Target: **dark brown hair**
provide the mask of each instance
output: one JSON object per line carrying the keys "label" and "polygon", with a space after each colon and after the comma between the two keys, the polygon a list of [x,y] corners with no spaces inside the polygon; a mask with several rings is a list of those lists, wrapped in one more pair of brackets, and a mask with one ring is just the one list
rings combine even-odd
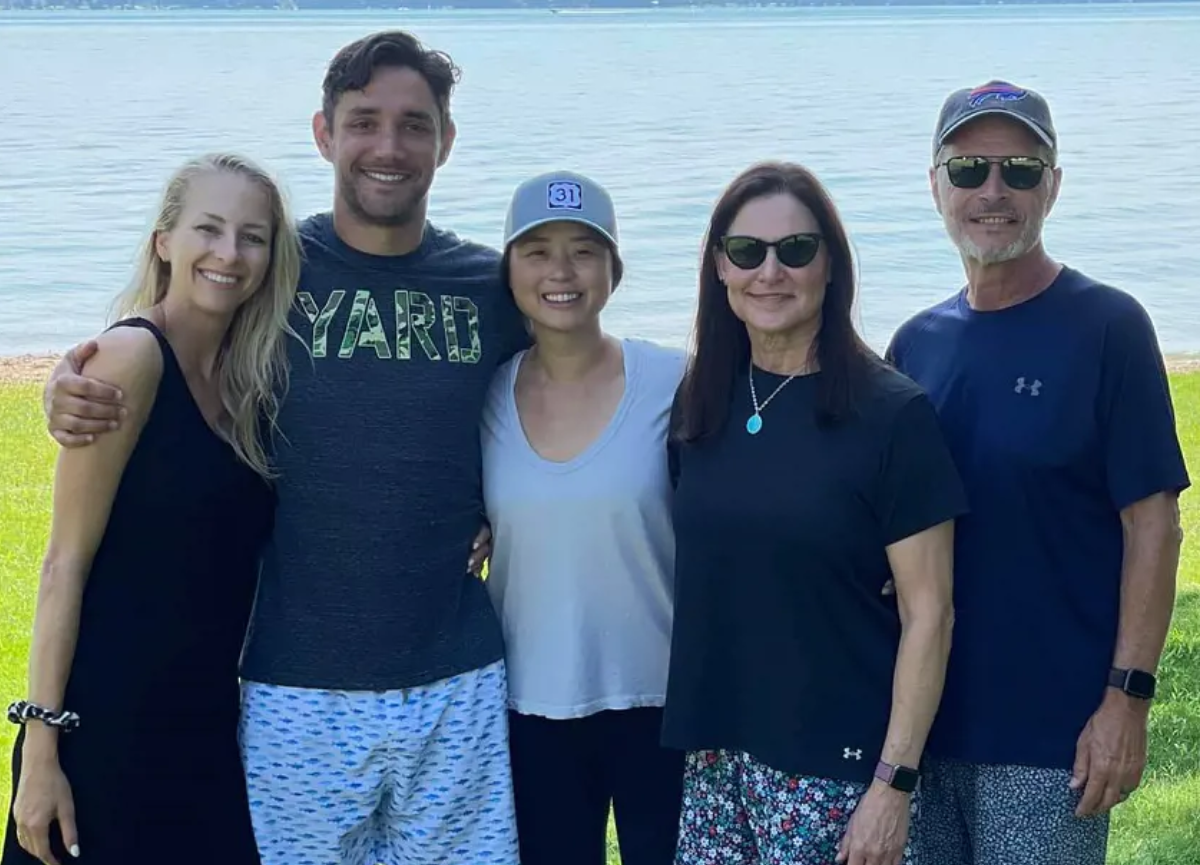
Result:
{"label": "dark brown hair", "polygon": [[447,127],[450,117],[450,97],[461,76],[460,70],[446,53],[424,47],[417,38],[404,31],[383,31],[364,37],[343,47],[330,62],[323,84],[323,109],[327,122],[332,123],[337,102],[343,93],[363,90],[370,82],[376,70],[380,68],[410,68],[421,74],[428,84],[436,101],[442,130]]}
{"label": "dark brown hair", "polygon": [[802,166],[783,162],[762,162],[751,167],[730,182],[713,210],[704,240],[700,267],[698,304],[692,335],[694,352],[677,396],[672,433],[675,440],[696,441],[716,433],[725,423],[736,377],[749,368],[751,353],[746,327],[729,306],[726,289],[717,272],[719,244],[739,212],[749,201],[778,194],[790,194],[810,210],[816,220],[830,260],[830,279],[822,305],[820,330],[813,346],[814,359],[819,367],[817,421],[822,427],[836,423],[855,410],[856,383],[865,369],[879,359],[856,332],[852,319],[856,288],[856,269],[848,236],[829,193],[815,176]]}

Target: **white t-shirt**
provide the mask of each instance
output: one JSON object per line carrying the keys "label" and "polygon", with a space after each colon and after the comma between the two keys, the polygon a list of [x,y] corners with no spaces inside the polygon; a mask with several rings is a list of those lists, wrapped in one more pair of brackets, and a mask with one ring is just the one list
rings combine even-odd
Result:
{"label": "white t-shirt", "polygon": [[529,444],[517,414],[514,387],[523,352],[499,369],[493,381],[482,420],[484,498],[493,536],[487,585],[504,631],[510,707],[520,713],[559,719],[582,717],[603,710],[664,705],[673,609],[674,542],[666,437],[671,406],[687,361],[684,352],[639,340],[622,341],[626,388],[609,424],[586,450],[568,462],[545,461]]}

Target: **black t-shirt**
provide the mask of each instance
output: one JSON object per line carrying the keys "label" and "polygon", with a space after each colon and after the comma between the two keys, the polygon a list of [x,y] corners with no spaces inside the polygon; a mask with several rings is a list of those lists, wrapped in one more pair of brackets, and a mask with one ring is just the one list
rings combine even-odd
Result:
{"label": "black t-shirt", "polygon": [[[762,431],[750,436],[744,424],[753,411],[746,373],[736,379],[729,418],[718,434],[703,442],[669,446],[675,476],[676,602],[664,735],[667,746],[689,750],[716,748],[743,751],[785,773],[868,782],[881,755],[891,712],[893,675],[901,630],[896,595],[882,593],[891,575],[886,546],[966,512],[965,495],[930,402],[913,382],[880,364],[866,373],[856,414],[834,427],[819,428],[814,414],[819,373],[790,381],[762,413]],[[784,378],[755,368],[755,388],[766,397]]]}

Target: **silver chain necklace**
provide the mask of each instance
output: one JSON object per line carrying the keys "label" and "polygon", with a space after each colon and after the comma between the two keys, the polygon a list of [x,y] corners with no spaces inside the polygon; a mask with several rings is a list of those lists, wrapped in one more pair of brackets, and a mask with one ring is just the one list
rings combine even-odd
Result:
{"label": "silver chain necklace", "polygon": [[749,383],[752,400],[755,411],[746,421],[746,430],[751,435],[756,435],[761,431],[763,423],[761,412],[780,391],[798,375],[798,373],[791,374],[781,383],[776,388],[760,406],[758,402],[753,379],[753,362],[751,361],[749,373]]}

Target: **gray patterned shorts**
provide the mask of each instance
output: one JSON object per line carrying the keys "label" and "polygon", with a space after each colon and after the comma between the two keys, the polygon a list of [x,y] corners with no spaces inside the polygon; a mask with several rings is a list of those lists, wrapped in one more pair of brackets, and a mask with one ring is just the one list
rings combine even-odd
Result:
{"label": "gray patterned shorts", "polygon": [[1080,819],[1073,814],[1083,792],[1069,789],[1070,772],[1021,766],[982,765],[928,759],[923,767],[921,786],[923,795],[920,814],[913,827],[912,841],[919,865],[1105,865],[1109,822],[1108,814]]}

